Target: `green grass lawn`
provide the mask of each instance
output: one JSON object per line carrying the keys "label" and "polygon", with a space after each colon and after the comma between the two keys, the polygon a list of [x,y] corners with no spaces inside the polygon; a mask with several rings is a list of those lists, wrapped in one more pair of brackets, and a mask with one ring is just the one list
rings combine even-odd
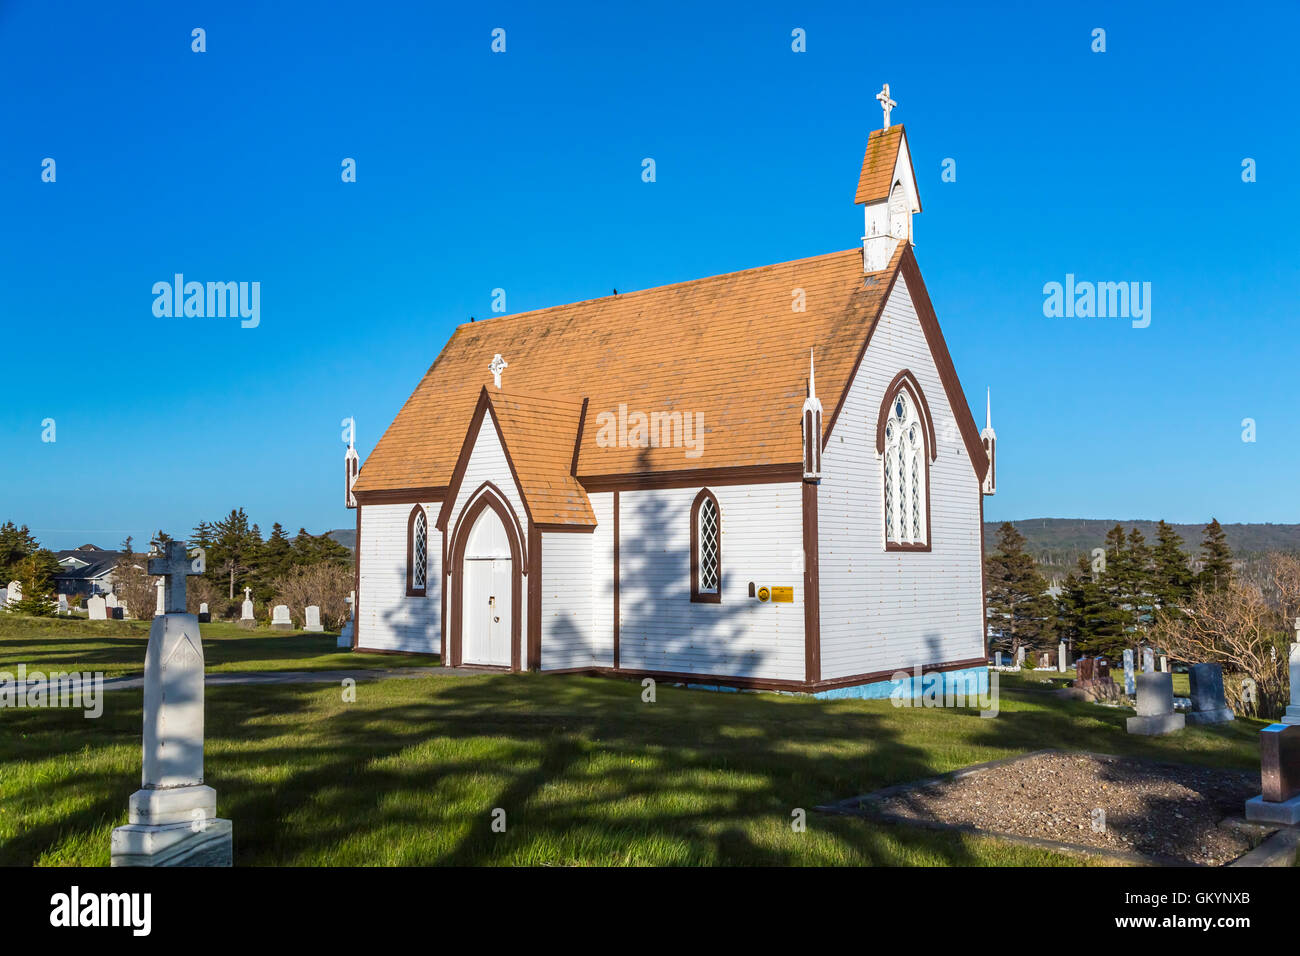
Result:
{"label": "green grass lawn", "polygon": [[[78,618],[35,618],[0,612],[0,671],[14,672],[21,662],[30,670],[99,671],[109,678],[143,674],[150,621],[94,621]],[[335,649],[337,633],[280,632],[264,628],[244,629],[234,623],[216,622],[200,626],[208,673],[255,671],[355,669],[437,665],[436,656],[356,654]]]}
{"label": "green grass lawn", "polygon": [[[1000,717],[982,720],[973,710],[896,709],[887,701],[827,701],[767,694],[725,694],[659,686],[657,703],[642,703],[640,684],[592,677],[506,674],[359,682],[356,703],[343,703],[340,687],[300,685],[210,687],[207,696],[207,782],[218,790],[220,815],[233,819],[236,865],[513,864],[1078,865],[1087,861],[994,840],[815,814],[813,806],[979,762],[1049,746],[1244,768],[1257,767],[1257,721],[1242,720],[1155,739],[1129,736],[1123,728],[1128,711],[1066,700],[1004,680]],[[127,798],[139,786],[141,710],[138,691],[108,693],[105,713],[98,721],[60,710],[0,710],[0,864],[107,865],[110,828],[126,822]],[[807,810],[807,832],[793,832],[791,811]],[[493,808],[506,811],[506,833],[491,831]]]}

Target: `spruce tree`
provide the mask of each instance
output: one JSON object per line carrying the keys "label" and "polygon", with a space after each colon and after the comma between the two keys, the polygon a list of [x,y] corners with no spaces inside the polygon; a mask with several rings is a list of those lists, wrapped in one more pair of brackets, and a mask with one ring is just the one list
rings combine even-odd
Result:
{"label": "spruce tree", "polygon": [[1027,652],[1050,641],[1055,624],[1051,599],[1046,595],[1047,583],[1038,571],[1033,557],[1023,550],[1027,539],[1011,524],[1005,521],[998,529],[997,552],[986,559],[987,604],[990,617],[987,623],[992,630],[994,643],[1006,645],[1012,656],[1024,644]]}
{"label": "spruce tree", "polygon": [[1217,519],[1213,519],[1205,526],[1202,547],[1202,569],[1197,581],[1200,586],[1207,590],[1217,590],[1227,588],[1232,580],[1232,555],[1226,541],[1226,535]]}
{"label": "spruce tree", "polygon": [[1193,588],[1194,576],[1190,569],[1187,554],[1183,551],[1181,538],[1173,528],[1162,519],[1157,526],[1157,542],[1152,552],[1153,564],[1152,580],[1154,597],[1159,608],[1167,614],[1177,614],[1190,596]]}

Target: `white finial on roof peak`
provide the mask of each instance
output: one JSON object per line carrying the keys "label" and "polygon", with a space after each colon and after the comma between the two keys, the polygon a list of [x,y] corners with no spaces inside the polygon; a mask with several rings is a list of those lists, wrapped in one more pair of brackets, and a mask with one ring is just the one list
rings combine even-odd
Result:
{"label": "white finial on roof peak", "polygon": [[809,397],[816,398],[815,385],[815,377],[814,350],[810,347],[810,361],[809,384]]}
{"label": "white finial on roof peak", "polygon": [[991,429],[991,388],[986,390],[986,429]]}
{"label": "white finial on roof peak", "polygon": [[898,105],[890,96],[890,88],[888,83],[884,83],[881,92],[877,94],[875,98],[880,102],[883,113],[883,124],[882,129],[889,129],[891,124],[890,117],[891,110]]}
{"label": "white finial on roof peak", "polygon": [[501,376],[504,369],[508,367],[508,363],[505,361],[500,353],[496,353],[489,367],[494,377],[494,385],[497,389],[501,389]]}

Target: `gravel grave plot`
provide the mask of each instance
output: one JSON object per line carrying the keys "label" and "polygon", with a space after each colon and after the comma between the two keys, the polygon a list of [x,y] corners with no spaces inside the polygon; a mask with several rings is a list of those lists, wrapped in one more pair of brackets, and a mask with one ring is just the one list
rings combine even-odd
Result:
{"label": "gravel grave plot", "polygon": [[[988,769],[910,789],[896,788],[863,801],[880,813],[897,817],[979,828],[986,831],[1098,848],[1105,851],[1135,853],[1184,863],[1216,866],[1227,864],[1255,847],[1268,830],[1222,825],[1226,819],[1241,819],[1244,801],[1260,791],[1259,775],[1244,771],[1158,763],[1088,754],[1039,753]],[[1104,810],[1104,828],[1094,827],[1094,811]]]}

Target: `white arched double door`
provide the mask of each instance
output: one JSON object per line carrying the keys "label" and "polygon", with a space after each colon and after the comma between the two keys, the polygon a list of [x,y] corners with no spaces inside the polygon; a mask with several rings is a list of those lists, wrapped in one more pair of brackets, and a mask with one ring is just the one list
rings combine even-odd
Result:
{"label": "white arched double door", "polygon": [[467,665],[512,666],[511,644],[513,607],[513,565],[509,540],[501,520],[494,508],[483,508],[470,531],[463,561],[462,662]]}

